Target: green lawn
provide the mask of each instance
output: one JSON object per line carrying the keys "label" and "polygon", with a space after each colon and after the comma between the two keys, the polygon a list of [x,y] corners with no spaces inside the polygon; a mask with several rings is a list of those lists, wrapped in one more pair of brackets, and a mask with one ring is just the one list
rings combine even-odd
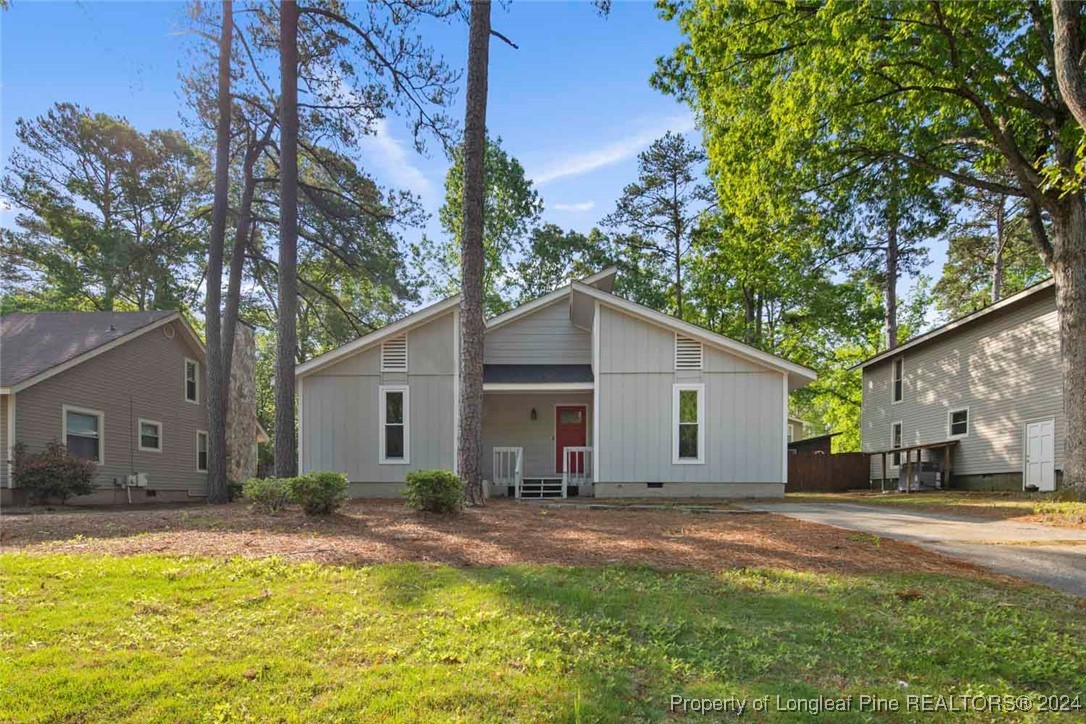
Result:
{"label": "green lawn", "polygon": [[995,581],[920,575],[837,576],[748,570],[720,573],[664,573],[645,568],[516,567],[468,569],[412,564],[343,568],[268,560],[3,554],[0,562],[0,720],[105,721],[521,720],[612,721],[621,717],[664,719],[670,694],[711,697],[882,695],[903,700],[906,693],[969,694],[1080,694],[1086,680],[1086,608],[1070,597],[1035,587],[1012,587]]}

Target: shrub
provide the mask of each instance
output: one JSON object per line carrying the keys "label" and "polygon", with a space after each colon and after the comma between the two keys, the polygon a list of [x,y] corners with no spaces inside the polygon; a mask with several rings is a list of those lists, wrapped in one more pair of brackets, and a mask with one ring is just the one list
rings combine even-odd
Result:
{"label": "shrub", "polygon": [[37,453],[27,453],[25,443],[16,444],[13,450],[13,481],[15,485],[26,490],[31,502],[43,503],[51,499],[59,499],[62,503],[72,496],[91,494],[94,488],[94,478],[97,467],[96,463],[71,456],[66,447],[54,439],[48,443],[44,451]]}
{"label": "shrub", "polygon": [[458,512],[464,505],[463,480],[449,470],[427,470],[408,473],[406,477],[405,496],[408,506],[418,510],[441,513]]}
{"label": "shrub", "polygon": [[289,480],[291,499],[300,504],[307,515],[328,515],[336,511],[347,498],[348,480],[343,473],[325,471],[311,473]]}
{"label": "shrub", "polygon": [[236,501],[242,498],[244,494],[244,483],[229,478],[228,483],[228,495],[230,501]]}
{"label": "shrub", "polygon": [[274,513],[286,507],[291,501],[290,478],[252,478],[243,483],[243,494],[245,498],[251,500],[256,508],[268,513]]}

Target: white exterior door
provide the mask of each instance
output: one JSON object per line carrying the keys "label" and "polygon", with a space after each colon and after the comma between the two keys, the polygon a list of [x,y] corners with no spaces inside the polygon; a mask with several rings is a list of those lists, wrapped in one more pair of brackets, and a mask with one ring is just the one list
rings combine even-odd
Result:
{"label": "white exterior door", "polygon": [[1055,490],[1054,459],[1054,420],[1046,420],[1027,424],[1025,433],[1026,439],[1025,486],[1036,485],[1040,491],[1050,491]]}

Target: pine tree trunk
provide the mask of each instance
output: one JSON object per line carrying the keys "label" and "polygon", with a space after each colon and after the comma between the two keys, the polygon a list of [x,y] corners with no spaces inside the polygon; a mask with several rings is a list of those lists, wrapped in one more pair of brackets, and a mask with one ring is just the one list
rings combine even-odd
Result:
{"label": "pine tree trunk", "polygon": [[681,237],[677,235],[675,239],[675,246],[674,250],[675,256],[675,278],[677,318],[683,319],[683,299],[682,276],[681,249]]}
{"label": "pine tree trunk", "polygon": [[488,66],[491,0],[474,0],[471,4],[464,148],[463,215],[461,240],[462,274],[459,432],[458,472],[465,482],[465,495],[471,505],[484,504],[481,475],[483,384],[483,361],[485,326],[483,310],[484,267],[483,248],[485,184],[484,165],[486,146],[486,115],[488,84]]}
{"label": "pine tree trunk", "polygon": [[1062,199],[1060,211],[1052,214],[1054,245],[1051,268],[1055,280],[1057,309],[1059,320],[1066,429],[1063,485],[1077,490],[1080,495],[1086,495],[1086,335],[1086,214],[1086,201],[1081,194],[1072,194]]}
{"label": "pine tree trunk", "polygon": [[278,477],[291,477],[297,474],[295,395],[295,365],[297,349],[297,218],[298,178],[297,154],[298,138],[298,47],[298,6],[292,0],[283,0],[280,4],[280,55],[281,77],[280,130],[280,217],[277,349],[276,372],[275,453],[275,472]]}
{"label": "pine tree trunk", "polygon": [[233,29],[232,2],[224,0],[218,67],[218,114],[216,134],[216,159],[213,213],[209,242],[205,308],[208,424],[208,453],[207,498],[210,503],[229,503],[226,458],[226,409],[224,380],[229,377],[223,366],[221,323],[221,293],[226,221],[229,203],[229,157],[231,129],[230,60]]}
{"label": "pine tree trunk", "polygon": [[886,340],[886,348],[890,350],[896,348],[898,333],[897,308],[897,285],[899,273],[899,257],[897,215],[892,213],[888,217],[887,235],[886,262],[885,311],[884,326]]}

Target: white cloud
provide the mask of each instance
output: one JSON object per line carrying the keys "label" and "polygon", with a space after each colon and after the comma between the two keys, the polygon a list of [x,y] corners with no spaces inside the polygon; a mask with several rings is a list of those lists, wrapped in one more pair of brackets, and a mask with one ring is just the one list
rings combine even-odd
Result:
{"label": "white cloud", "polygon": [[688,114],[671,118],[652,128],[632,135],[600,148],[571,155],[556,161],[534,175],[532,180],[539,186],[558,179],[582,175],[625,160],[634,156],[653,141],[669,130],[678,133],[687,133],[695,127],[693,118]]}
{"label": "white cloud", "polygon": [[592,210],[595,206],[595,201],[584,201],[586,202],[566,203],[556,203],[551,205],[550,208],[558,211],[573,212],[586,212]]}
{"label": "white cloud", "polygon": [[363,153],[363,164],[372,159],[380,173],[381,178],[396,187],[407,189],[425,198],[431,194],[433,187],[430,181],[420,168],[413,164],[414,150],[408,145],[396,139],[392,134],[387,119],[378,119],[375,128],[375,134],[363,137],[360,143]]}

